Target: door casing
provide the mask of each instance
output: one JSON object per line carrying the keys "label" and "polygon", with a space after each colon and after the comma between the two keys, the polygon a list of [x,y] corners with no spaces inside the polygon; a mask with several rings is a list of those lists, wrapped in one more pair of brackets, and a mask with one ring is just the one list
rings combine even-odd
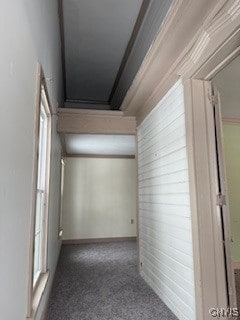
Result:
{"label": "door casing", "polygon": [[[185,94],[186,130],[189,167],[189,176],[192,220],[194,265],[195,277],[196,307],[196,319],[213,319],[208,310],[215,307],[223,308],[228,306],[227,297],[227,291],[225,277],[225,265],[222,247],[222,239],[221,224],[219,212],[219,208],[216,203],[216,198],[218,191],[217,162],[216,155],[215,124],[214,122],[212,100],[208,98],[212,91],[211,79],[226,65],[234,59],[240,52],[240,48],[235,40],[240,38],[240,29],[238,29],[228,36],[220,48],[206,60],[192,67],[188,68],[187,72],[182,74]],[[233,286],[233,292],[230,307],[236,307],[236,294]],[[227,234],[230,234],[230,224],[226,222],[225,226]],[[226,244],[227,250],[231,250],[229,240]],[[231,268],[231,261],[228,260],[229,268]],[[229,279],[233,285],[234,280]]]}

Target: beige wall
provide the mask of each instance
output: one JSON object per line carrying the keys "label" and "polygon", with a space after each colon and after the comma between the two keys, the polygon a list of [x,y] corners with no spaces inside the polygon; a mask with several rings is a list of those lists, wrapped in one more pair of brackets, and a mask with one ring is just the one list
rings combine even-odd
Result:
{"label": "beige wall", "polygon": [[239,189],[240,183],[240,125],[224,124],[223,127],[224,143],[225,165],[226,163],[227,178],[229,198],[230,211],[231,223],[232,241],[231,248],[232,258],[234,262],[240,262],[240,195]]}
{"label": "beige wall", "polygon": [[220,93],[222,118],[228,118],[237,120],[237,123],[223,123],[223,132],[224,152],[226,169],[228,190],[231,225],[231,234],[233,242],[231,244],[232,261],[239,263],[240,261],[240,199],[239,195],[240,173],[240,126],[238,122],[240,117],[240,92],[239,88],[240,78],[240,56],[238,56],[215,76],[214,81]]}
{"label": "beige wall", "polygon": [[[66,158],[65,177],[64,195],[63,204],[63,221],[64,239],[79,239],[136,236],[136,163],[135,159],[113,159],[91,158]],[[134,224],[131,224],[131,219],[134,219]]]}

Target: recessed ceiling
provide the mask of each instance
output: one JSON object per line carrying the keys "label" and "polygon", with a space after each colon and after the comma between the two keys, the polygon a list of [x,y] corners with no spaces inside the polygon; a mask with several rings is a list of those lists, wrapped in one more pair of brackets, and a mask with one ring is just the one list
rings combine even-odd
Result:
{"label": "recessed ceiling", "polygon": [[118,109],[151,44],[160,28],[169,9],[173,0],[60,0],[60,19],[62,43],[65,92],[65,107],[75,108],[108,109]]}
{"label": "recessed ceiling", "polygon": [[130,156],[135,155],[135,136],[131,135],[111,135],[77,134],[66,134],[65,136],[66,148],[67,154],[76,155],[115,155]]}
{"label": "recessed ceiling", "polygon": [[222,116],[226,118],[236,118],[240,119],[240,56],[238,56],[223,69],[215,76],[214,81],[219,89],[221,102]]}
{"label": "recessed ceiling", "polygon": [[93,101],[107,104],[116,77],[125,51],[129,41],[143,1],[141,0],[64,0],[63,5],[64,36],[65,42],[65,57],[66,79],[66,92],[68,100],[76,100]]}

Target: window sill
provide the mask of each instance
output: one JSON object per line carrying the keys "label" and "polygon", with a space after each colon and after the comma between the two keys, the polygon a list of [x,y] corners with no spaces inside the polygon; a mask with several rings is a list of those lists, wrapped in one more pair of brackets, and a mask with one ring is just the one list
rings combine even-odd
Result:
{"label": "window sill", "polygon": [[41,275],[37,286],[35,290],[32,302],[32,313],[30,317],[27,317],[28,320],[35,320],[36,314],[42,297],[46,287],[49,277],[49,271],[45,272],[47,273],[41,274]]}

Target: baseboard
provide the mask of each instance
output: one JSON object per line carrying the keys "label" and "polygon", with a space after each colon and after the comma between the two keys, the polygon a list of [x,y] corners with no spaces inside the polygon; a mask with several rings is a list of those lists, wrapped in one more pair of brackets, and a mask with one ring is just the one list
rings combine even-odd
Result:
{"label": "baseboard", "polygon": [[232,265],[233,263],[233,268],[236,269],[240,269],[240,262],[234,262],[233,260]]}
{"label": "baseboard", "polygon": [[137,237],[116,237],[114,238],[103,238],[85,239],[75,239],[63,240],[62,243],[64,245],[81,244],[99,243],[104,243],[117,242],[132,241],[136,241],[137,239]]}

